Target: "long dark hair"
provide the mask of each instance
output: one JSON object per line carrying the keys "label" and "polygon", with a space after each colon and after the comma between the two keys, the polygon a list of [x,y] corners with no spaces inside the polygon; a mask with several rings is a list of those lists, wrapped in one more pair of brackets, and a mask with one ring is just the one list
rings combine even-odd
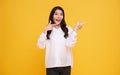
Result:
{"label": "long dark hair", "polygon": [[[53,8],[50,13],[49,17],[49,21],[48,21],[49,23],[51,20],[51,24],[54,24],[53,17],[54,14],[57,9],[62,11],[63,15],[63,18],[60,24],[61,28],[62,29],[64,33],[64,37],[67,38],[68,36],[68,28],[66,26],[65,17],[64,10],[61,8],[63,7],[57,6]],[[46,34],[47,39],[50,39],[50,35],[52,31],[53,30],[49,30],[48,32],[47,30],[47,36]]]}

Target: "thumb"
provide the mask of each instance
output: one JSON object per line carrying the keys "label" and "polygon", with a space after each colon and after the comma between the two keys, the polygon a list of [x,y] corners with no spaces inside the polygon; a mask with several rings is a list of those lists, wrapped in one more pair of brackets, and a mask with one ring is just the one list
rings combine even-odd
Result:
{"label": "thumb", "polygon": [[83,25],[89,23],[87,22],[82,22],[81,24]]}
{"label": "thumb", "polygon": [[49,23],[50,25],[51,23],[51,19]]}

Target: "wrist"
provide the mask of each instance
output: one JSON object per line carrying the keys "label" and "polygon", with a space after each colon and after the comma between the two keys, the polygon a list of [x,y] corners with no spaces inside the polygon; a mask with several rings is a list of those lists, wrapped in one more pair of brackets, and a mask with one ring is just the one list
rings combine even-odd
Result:
{"label": "wrist", "polygon": [[43,31],[43,33],[47,34],[47,30],[46,27]]}
{"label": "wrist", "polygon": [[78,30],[75,28],[72,30],[76,32]]}

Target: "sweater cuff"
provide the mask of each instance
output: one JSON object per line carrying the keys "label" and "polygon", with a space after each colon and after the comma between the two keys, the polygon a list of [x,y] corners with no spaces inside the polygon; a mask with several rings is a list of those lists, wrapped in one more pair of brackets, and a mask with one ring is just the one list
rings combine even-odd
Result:
{"label": "sweater cuff", "polygon": [[42,40],[46,40],[46,34],[42,32],[41,36],[40,36]]}

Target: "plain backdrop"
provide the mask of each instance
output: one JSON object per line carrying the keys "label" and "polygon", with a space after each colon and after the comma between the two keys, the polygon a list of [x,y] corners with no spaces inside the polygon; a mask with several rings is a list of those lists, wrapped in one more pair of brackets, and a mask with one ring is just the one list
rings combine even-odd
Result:
{"label": "plain backdrop", "polygon": [[77,42],[75,46],[72,51],[73,52],[74,64],[71,75],[120,75],[120,0],[0,0],[0,75],[45,75],[45,49],[42,50],[37,47],[37,41],[41,33],[44,28],[48,23],[48,20],[49,14],[51,10],[54,6],[62,6],[65,11],[65,17],[66,21],[69,26],[74,27],[77,22],[77,21],[84,22],[88,22],[88,24],[84,25],[82,29],[81,30],[77,32]]}

